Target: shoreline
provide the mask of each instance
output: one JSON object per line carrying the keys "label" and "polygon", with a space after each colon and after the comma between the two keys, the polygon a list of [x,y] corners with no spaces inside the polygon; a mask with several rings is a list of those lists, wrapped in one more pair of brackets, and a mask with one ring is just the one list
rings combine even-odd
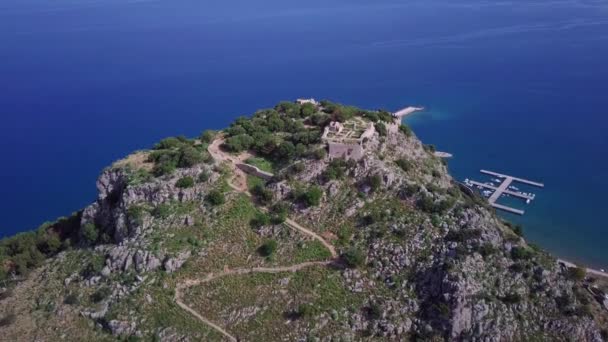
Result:
{"label": "shoreline", "polygon": [[[608,272],[603,271],[599,269],[588,267],[588,264],[584,263],[577,264],[568,260],[561,258],[555,253],[550,252],[546,250],[556,258],[556,262],[560,265],[570,268],[577,267],[583,267],[586,271],[588,275],[593,275],[601,277],[608,279]],[[416,106],[408,106],[394,113],[395,121],[401,124],[406,117],[410,116],[415,113],[426,110],[426,107]],[[450,157],[453,155],[445,153]]]}

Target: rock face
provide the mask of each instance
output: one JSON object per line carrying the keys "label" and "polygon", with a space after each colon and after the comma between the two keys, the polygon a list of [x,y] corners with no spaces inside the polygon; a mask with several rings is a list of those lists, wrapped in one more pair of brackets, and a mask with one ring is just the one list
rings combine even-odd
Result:
{"label": "rock face", "polygon": [[[210,172],[206,166],[200,166],[189,169],[180,169],[170,177],[135,186],[129,186],[129,173],[123,169],[106,169],[97,180],[98,198],[96,202],[84,209],[80,225],[94,224],[119,244],[128,239],[135,239],[149,229],[152,222],[151,218],[145,214],[141,217],[135,218],[128,214],[131,207],[143,203],[153,206],[174,201],[183,202],[202,199],[206,188],[205,184],[197,184],[193,187],[185,189],[179,188],[175,184],[178,179],[188,176],[196,179],[201,172]],[[185,217],[184,221],[189,225],[193,223],[191,218]],[[212,174],[211,182],[217,178],[217,174]]]}

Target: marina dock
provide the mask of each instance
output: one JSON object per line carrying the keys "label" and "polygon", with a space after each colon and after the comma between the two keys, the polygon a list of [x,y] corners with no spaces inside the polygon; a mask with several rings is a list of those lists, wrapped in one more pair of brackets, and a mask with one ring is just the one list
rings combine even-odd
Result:
{"label": "marina dock", "polygon": [[480,170],[481,173],[495,177],[503,181],[497,187],[491,184],[474,181],[469,181],[469,183],[480,188],[485,188],[493,191],[492,195],[487,199],[491,206],[497,209],[519,215],[523,215],[526,211],[517,209],[496,203],[497,200],[504,194],[530,201],[534,199],[534,195],[527,194],[517,191],[513,191],[509,189],[512,183],[517,182],[542,188],[545,187],[543,183],[536,182],[521,178],[515,177],[486,170]]}

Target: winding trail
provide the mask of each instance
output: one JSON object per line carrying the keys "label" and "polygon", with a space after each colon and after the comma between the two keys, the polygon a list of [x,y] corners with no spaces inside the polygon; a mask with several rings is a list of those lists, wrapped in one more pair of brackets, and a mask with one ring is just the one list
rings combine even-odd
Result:
{"label": "winding trail", "polygon": [[[223,335],[231,341],[239,341],[239,339],[232,335],[223,328],[209,320],[190,307],[182,301],[182,296],[184,291],[191,287],[197,286],[223,277],[259,273],[268,273],[272,274],[290,272],[296,272],[305,268],[316,266],[327,266],[334,262],[338,255],[335,247],[328,242],[322,237],[313,231],[308,229],[289,218],[287,218],[284,223],[291,228],[311,237],[319,242],[331,252],[332,259],[323,261],[311,261],[289,266],[265,267],[256,267],[233,269],[227,269],[221,272],[207,274],[204,278],[194,279],[189,279],[177,284],[174,299],[177,305],[195,317],[200,321]],[[224,138],[220,137],[212,142],[208,147],[208,151],[216,161],[228,163],[235,175],[227,184],[236,191],[243,193],[250,197],[252,197],[247,188],[247,179],[246,174],[235,165],[242,162],[251,156],[247,153],[243,153],[237,157],[224,153],[220,147],[224,143]],[[263,206],[260,210],[267,211]]]}

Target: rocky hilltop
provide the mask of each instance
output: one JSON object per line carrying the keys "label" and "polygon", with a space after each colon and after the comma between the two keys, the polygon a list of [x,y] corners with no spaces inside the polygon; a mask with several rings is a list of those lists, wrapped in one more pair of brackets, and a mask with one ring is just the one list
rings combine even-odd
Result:
{"label": "rocky hilltop", "polygon": [[67,218],[42,225],[37,231],[5,239],[0,244],[0,340],[13,341],[117,341],[370,341],[374,340],[419,341],[602,341],[607,338],[608,317],[604,302],[605,280],[588,278],[582,268],[569,269],[537,247],[525,242],[519,228],[501,220],[481,198],[449,177],[445,162],[435,156],[433,147],[422,144],[408,127],[400,125],[389,112],[364,110],[332,103],[311,101],[287,102],[239,119],[222,132],[206,131],[195,139],[177,137],[164,139],[151,149],[134,153],[104,170],[97,181],[98,197],[93,204]]}

